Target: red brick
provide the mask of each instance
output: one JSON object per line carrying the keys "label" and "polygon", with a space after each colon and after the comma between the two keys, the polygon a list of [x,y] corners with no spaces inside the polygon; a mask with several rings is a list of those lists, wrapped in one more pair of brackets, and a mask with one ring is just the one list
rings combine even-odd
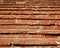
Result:
{"label": "red brick", "polygon": [[9,15],[18,14],[26,14],[26,11],[8,11],[10,12],[6,11],[0,11],[0,14],[11,14]]}
{"label": "red brick", "polygon": [[59,15],[48,15],[48,18],[55,19],[59,19],[60,17]]}
{"label": "red brick", "polygon": [[45,38],[57,38],[57,36],[46,35]]}
{"label": "red brick", "polygon": [[9,26],[0,26],[0,29],[16,29],[16,26],[11,25]]}
{"label": "red brick", "polygon": [[60,34],[59,29],[51,29],[49,28],[48,30],[48,28],[40,30],[41,29],[11,29],[13,28],[8,29],[4,28],[6,29],[0,29],[0,33],[38,33],[51,34]]}
{"label": "red brick", "polygon": [[[9,43],[16,44],[32,44],[30,45],[35,44],[58,44],[55,42],[60,40],[60,39],[57,39],[58,36],[48,35],[44,36],[46,35],[39,35],[42,34],[60,34],[60,26],[20,26],[10,25],[4,26],[6,25],[2,26],[4,25],[0,25],[0,33],[32,33],[32,35],[28,34],[18,34],[16,38],[16,36],[11,34],[9,35],[3,34],[5,35],[0,35],[0,43],[1,41],[0,45],[5,45],[3,44],[8,45]],[[0,14],[3,14],[1,15],[0,16],[0,18],[29,18],[36,19],[34,18],[48,19],[60,19],[60,15],[57,14],[59,14],[60,14],[60,10],[59,12],[60,8],[55,8],[58,7],[59,7],[59,1],[55,0],[51,1],[52,0],[47,1],[49,0],[43,1],[45,0],[41,1],[43,0],[39,1],[41,0],[32,0],[34,1],[31,0],[27,1],[26,0],[26,4],[23,4],[23,3],[19,5],[19,3],[24,2],[25,2],[25,1],[23,0],[19,1],[21,0],[14,0],[16,1],[13,0],[14,3],[15,2],[17,3],[13,5],[12,4],[10,5],[11,4],[7,5],[9,4],[5,5],[5,2],[2,6],[1,4],[0,7],[9,7],[11,8],[0,8],[0,10],[4,10],[2,11],[0,11]],[[60,25],[60,20],[0,20],[0,24],[16,24],[14,23],[21,24],[56,24]],[[44,47],[46,46],[42,47],[41,48],[59,48],[60,46],[50,47],[52,46],[48,47]],[[20,15],[22,14],[41,14],[39,15]],[[28,8],[13,8],[10,7],[14,7],[21,7],[24,6],[25,7],[25,6]],[[19,47],[20,48],[33,48],[31,47]],[[37,6],[36,8],[29,8],[28,9],[29,6],[33,7]],[[48,8],[38,8],[38,6],[41,7],[43,7],[43,6]],[[36,11],[38,12],[34,11],[30,11],[33,10],[37,10],[36,9],[41,11]],[[33,35],[33,33],[37,33],[37,35]],[[21,14],[19,15],[12,15],[14,14]],[[56,14],[56,15],[48,15],[50,14]],[[40,48],[40,47],[32,47],[34,48]],[[3,15],[4,14],[11,14],[9,15]],[[13,48],[11,47],[4,47],[7,48]],[[22,10],[28,10],[26,11],[21,11]],[[7,2],[11,1],[12,2],[11,0],[10,0]],[[44,15],[45,13],[47,15]],[[0,48],[4,48],[2,47],[0,47]],[[19,48],[17,47],[15,47],[15,48]],[[20,11],[16,11],[17,10],[18,10]],[[8,0],[4,0],[6,1]],[[43,15],[41,15],[42,13]],[[51,8],[52,7],[54,8]],[[7,11],[4,11],[5,10]],[[41,34],[38,34],[39,33]],[[9,38],[11,39],[8,39]]]}
{"label": "red brick", "polygon": [[[42,31],[43,30],[60,30],[60,27],[58,26],[42,26]],[[41,29],[41,26],[17,26],[18,29],[37,29],[37,31],[40,27]]]}
{"label": "red brick", "polygon": [[16,24],[16,20],[0,20],[0,24]]}
{"label": "red brick", "polygon": [[[7,39],[8,38],[2,39],[1,37],[0,41],[1,41],[0,45],[4,45],[8,45],[8,43],[17,44],[24,44],[22,45],[26,44],[24,45],[28,44],[30,45],[35,44],[36,45],[41,44],[39,45],[43,44],[41,45],[48,44],[54,44],[55,46],[56,42],[56,41],[60,40],[56,38],[49,38],[47,41],[47,38],[40,38],[42,39],[38,38],[39,39],[34,38],[30,39],[32,38],[19,38],[15,39],[17,38],[13,38]],[[3,41],[2,42],[2,40],[3,40]],[[5,43],[6,44],[4,44],[4,43]]]}
{"label": "red brick", "polygon": [[49,24],[49,20],[40,20],[39,23],[42,24]]}
{"label": "red brick", "polygon": [[60,11],[54,11],[55,12],[51,11],[44,11],[46,12],[42,11],[36,11],[38,12],[32,11],[27,11],[29,12],[23,11],[17,11],[19,12],[15,11],[8,11],[10,12],[6,11],[0,11],[0,14],[13,14],[11,15],[16,14],[48,14],[46,15],[53,14],[60,14],[59,12],[60,12]]}
{"label": "red brick", "polygon": [[49,20],[18,20],[17,23],[20,24],[40,24],[38,23],[43,24],[49,24]]}
{"label": "red brick", "polygon": [[44,38],[44,36],[42,35],[32,35],[32,38]]}
{"label": "red brick", "polygon": [[[17,47],[15,46],[14,48],[44,48],[42,47],[49,48],[60,48],[60,46],[25,46]],[[13,48],[12,46],[10,47],[0,47],[1,48]]]}
{"label": "red brick", "polygon": [[12,35],[2,35],[1,39],[2,38],[14,38],[16,36]]}
{"label": "red brick", "polygon": [[14,10],[12,11],[19,9],[17,8],[0,8],[0,10],[4,11],[2,10],[6,11],[4,10],[9,11]]}
{"label": "red brick", "polygon": [[[18,25],[19,24],[58,24],[59,26],[60,22],[59,20],[17,20]],[[25,23],[23,23],[23,22],[24,22]]]}
{"label": "red brick", "polygon": [[60,8],[37,8],[37,10],[60,10]]}
{"label": "red brick", "polygon": [[40,19],[38,18],[45,19],[59,19],[60,17],[59,15],[17,15],[17,18],[32,18],[32,19],[37,18]]}
{"label": "red brick", "polygon": [[44,36],[42,35],[35,35],[23,34],[24,35],[20,34],[17,36],[20,38],[44,38]]}
{"label": "red brick", "polygon": [[51,11],[56,10],[56,11],[60,10],[60,8],[33,8],[29,7],[31,8],[0,8],[0,10],[18,10],[16,9],[21,10],[29,10],[27,11],[32,10],[38,10],[45,11],[43,10],[48,11],[46,10]]}
{"label": "red brick", "polygon": [[18,34],[18,38],[30,38],[30,35],[26,34]]}
{"label": "red brick", "polygon": [[[24,4],[10,4],[12,5],[8,4],[7,5],[5,4],[1,5],[0,6],[2,8],[15,8],[20,7],[24,7]],[[3,14],[2,12],[1,14]],[[6,14],[8,14],[7,12]],[[4,14],[5,14],[5,13],[4,12]]]}
{"label": "red brick", "polygon": [[0,33],[16,33],[16,29],[11,29],[13,28],[9,29],[0,29]]}
{"label": "red brick", "polygon": [[37,31],[36,30],[38,29],[18,29],[17,32],[20,33],[36,33]]}
{"label": "red brick", "polygon": [[[29,7],[31,8],[26,8],[27,10],[43,10],[41,11],[45,10],[46,12],[46,10],[51,11],[56,10],[60,10],[60,8],[33,8]],[[24,9],[25,9],[25,8],[24,8]]]}
{"label": "red brick", "polygon": [[55,31],[54,29],[54,31],[50,30],[51,31],[43,31],[39,33],[42,34],[56,34],[54,35],[60,34],[59,30]]}
{"label": "red brick", "polygon": [[4,46],[0,47],[1,48],[13,48],[11,47],[2,47]]}
{"label": "red brick", "polygon": [[17,15],[17,18],[33,18],[31,19],[35,18],[35,15]]}
{"label": "red brick", "polygon": [[17,20],[17,23],[20,24],[32,24],[38,22],[34,20],[32,20],[34,21],[30,20]]}
{"label": "red brick", "polygon": [[24,1],[26,0],[3,0],[7,2],[8,1],[13,2],[11,1],[15,2],[20,1],[18,2]]}
{"label": "red brick", "polygon": [[19,33],[37,33],[37,29],[20,29],[16,31]]}
{"label": "red brick", "polygon": [[44,26],[43,29],[46,30],[60,30],[60,26]]}
{"label": "red brick", "polygon": [[60,20],[51,20],[51,21],[52,24],[57,23],[55,24],[60,24]]}
{"label": "red brick", "polygon": [[17,26],[18,29],[39,29],[39,26]]}
{"label": "red brick", "polygon": [[0,15],[0,18],[16,18],[16,15]]}
{"label": "red brick", "polygon": [[46,14],[60,14],[60,11],[46,11],[45,15]]}
{"label": "red brick", "polygon": [[[28,14],[48,14],[46,15],[53,14],[60,14],[59,12],[60,12],[60,11],[54,11],[55,12],[51,11],[36,11],[38,12],[32,11],[28,11],[27,15]],[[20,14],[20,11],[19,12]]]}

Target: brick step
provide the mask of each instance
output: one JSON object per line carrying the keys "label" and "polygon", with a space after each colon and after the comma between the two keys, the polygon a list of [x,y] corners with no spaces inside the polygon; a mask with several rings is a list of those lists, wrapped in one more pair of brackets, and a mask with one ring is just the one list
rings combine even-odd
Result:
{"label": "brick step", "polygon": [[[20,25],[18,24],[27,24],[32,25],[30,24],[35,25],[40,25],[38,24],[46,25],[55,24],[56,25],[60,25],[60,20],[16,20],[18,19],[13,20],[9,20],[5,19],[7,20],[0,20],[0,24],[11,24],[11,25],[15,24]],[[23,22],[24,22],[25,23],[23,23]]]}
{"label": "brick step", "polygon": [[[53,24],[57,23],[56,24],[60,25],[60,20],[17,20],[17,24]],[[25,23],[23,23],[23,22],[24,22]]]}
{"label": "brick step", "polygon": [[[3,1],[25,1],[25,0],[3,0]],[[47,1],[49,2],[49,1],[54,1],[54,2],[56,1],[57,2],[60,1],[60,0],[47,0],[45,2]],[[36,2],[36,1],[40,1],[40,0],[33,0],[34,1]],[[32,0],[27,0],[27,1],[32,1]],[[42,1],[42,0],[41,0]],[[43,0],[44,1],[44,0]]]}
{"label": "brick step", "polygon": [[16,8],[27,7],[58,7],[59,9],[60,5],[59,7],[60,4],[54,4],[44,5],[46,4],[41,5],[37,4],[39,5],[35,4],[37,5],[30,3],[32,4],[28,4],[29,2],[25,4],[24,3],[20,3],[16,2],[19,4],[0,4],[0,8]]}
{"label": "brick step", "polygon": [[54,3],[58,4],[60,1],[43,1],[41,0],[40,2],[39,0],[35,1],[28,1],[30,0],[26,1],[21,0],[23,1],[18,0],[20,1],[10,1],[6,0],[8,1],[2,1],[3,3],[8,2],[6,3],[11,2],[16,2],[14,3],[19,2],[26,2],[27,3],[28,2],[33,3],[31,2],[35,3],[39,3],[38,4],[42,2],[43,3],[44,2],[46,4],[47,3],[51,4],[51,3],[55,4]]}
{"label": "brick step", "polygon": [[58,20],[56,19],[60,19],[60,15],[0,15],[0,19],[9,19],[7,20],[12,19],[12,20],[16,19],[19,20],[17,19],[26,20],[39,20],[44,19],[42,20],[46,19],[46,20],[50,19],[54,20],[54,19]]}
{"label": "brick step", "polygon": [[59,30],[60,28],[60,26],[19,26],[12,25],[8,26],[0,26],[0,29],[17,29],[15,28],[20,29],[32,29],[30,30],[35,29],[40,29],[40,28],[44,30]]}
{"label": "brick step", "polygon": [[45,2],[43,3],[50,3],[48,4],[54,3],[58,4],[60,1],[41,1],[43,0],[39,1],[40,0],[35,1],[31,1],[27,0],[29,1],[24,0],[24,1],[23,0],[21,1],[22,0],[17,1],[10,1],[12,0],[8,1],[9,0],[5,1],[0,1],[3,3],[8,3],[8,2],[12,3],[13,2],[13,3],[20,2],[26,2],[27,3],[28,2],[32,3],[30,2],[37,3],[38,2],[39,3],[43,2],[41,3]]}
{"label": "brick step", "polygon": [[48,30],[36,29],[28,29],[30,30],[26,29],[0,29],[0,34],[5,34],[3,33],[7,34],[12,33],[13,34],[17,33],[16,34],[22,33],[29,34],[36,34],[34,33],[39,34],[60,34],[60,30],[54,30],[48,29]]}
{"label": "brick step", "polygon": [[60,15],[60,11],[45,11],[47,12],[41,11],[36,11],[38,12],[32,11],[0,11],[0,15]]}
{"label": "brick step", "polygon": [[[22,2],[27,0],[2,0],[4,1],[0,1],[3,2]],[[26,1],[28,2],[30,0]],[[34,2],[36,2],[35,0]]]}
{"label": "brick step", "polygon": [[35,39],[40,38],[58,38],[58,36],[51,35],[53,36],[49,35],[46,35],[46,36],[39,34],[31,34],[33,35],[27,34],[16,34],[18,35],[14,34],[8,34],[10,35],[4,34],[0,34],[0,38],[37,38]]}
{"label": "brick step", "polygon": [[0,48],[14,48],[12,47],[17,48],[44,48],[42,47],[47,48],[60,48],[60,46],[18,46],[20,47],[16,46],[1,46]]}
{"label": "brick step", "polygon": [[[52,1],[52,0],[51,1],[45,0],[47,1],[42,0],[44,1],[40,0],[35,1],[37,0],[31,1],[27,1],[23,0],[23,1],[7,1],[10,2],[15,2],[17,4],[21,4],[21,2],[24,2],[22,4],[26,4],[26,6],[33,6],[46,7],[60,7],[60,1],[58,0],[54,1],[56,0]],[[3,1],[0,2],[7,2],[3,0]],[[1,5],[0,7],[2,7]],[[9,7],[11,7],[10,5]],[[6,6],[5,5],[5,7],[6,7]]]}
{"label": "brick step", "polygon": [[[60,41],[60,39],[54,38],[46,39],[48,38],[36,38],[38,39],[34,38],[30,39],[32,38],[12,38],[14,39],[10,38],[9,39],[5,38],[0,38],[0,45],[8,45],[13,44],[18,45],[16,44],[21,45],[60,45],[58,44]],[[58,43],[57,44],[57,42],[58,42]]]}
{"label": "brick step", "polygon": [[13,26],[11,25],[16,26],[60,26],[59,24],[0,24],[0,26]]}
{"label": "brick step", "polygon": [[0,8],[0,11],[60,11],[60,8],[55,7],[57,8],[48,8],[50,7],[45,8],[41,7],[42,8],[35,7],[37,8],[29,7],[31,8],[27,7],[29,8],[25,7],[21,7],[23,8]]}
{"label": "brick step", "polygon": [[24,5],[22,4],[0,4],[0,8],[15,8],[24,7]]}

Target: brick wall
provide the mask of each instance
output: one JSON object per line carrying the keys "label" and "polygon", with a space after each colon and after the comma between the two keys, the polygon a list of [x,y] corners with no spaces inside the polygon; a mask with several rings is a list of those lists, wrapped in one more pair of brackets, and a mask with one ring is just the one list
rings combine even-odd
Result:
{"label": "brick wall", "polygon": [[0,3],[0,48],[60,48],[60,0],[32,0],[34,1],[30,0],[1,0]]}

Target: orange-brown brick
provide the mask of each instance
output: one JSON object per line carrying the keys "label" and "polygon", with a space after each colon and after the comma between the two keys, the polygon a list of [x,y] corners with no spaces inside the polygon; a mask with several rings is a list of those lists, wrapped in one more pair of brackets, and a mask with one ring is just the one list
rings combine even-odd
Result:
{"label": "orange-brown brick", "polygon": [[42,35],[33,35],[25,34],[27,35],[23,34],[24,35],[20,34],[17,36],[20,38],[44,38],[44,36]]}
{"label": "orange-brown brick", "polygon": [[0,20],[0,24],[16,24],[16,20]]}
{"label": "orange-brown brick", "polygon": [[0,29],[16,29],[16,26],[15,25],[5,26],[1,26],[0,24]]}
{"label": "orange-brown brick", "polygon": [[[48,24],[49,22],[49,20],[18,20],[17,23],[19,24],[40,24],[38,23],[43,24]],[[23,22],[24,22],[25,23],[23,23]]]}
{"label": "orange-brown brick", "polygon": [[45,38],[57,38],[57,36],[46,35]]}
{"label": "orange-brown brick", "polygon": [[7,18],[16,18],[16,15],[0,15],[0,18],[4,18],[2,19]]}
{"label": "orange-brown brick", "polygon": [[16,33],[16,29],[15,29],[9,28],[11,29],[0,29],[0,33]]}
{"label": "orange-brown brick", "polygon": [[39,29],[39,26],[17,26],[18,29]]}
{"label": "orange-brown brick", "polygon": [[60,26],[43,26],[43,29],[46,30],[60,30]]}
{"label": "orange-brown brick", "polygon": [[12,35],[1,35],[2,37],[0,38],[14,38],[16,36]]}
{"label": "orange-brown brick", "polygon": [[[60,14],[59,16],[60,12],[60,10],[59,12],[60,8],[56,8],[58,6],[60,6],[56,3],[60,1],[52,0],[54,1],[48,0],[50,1],[46,0],[46,1],[43,0],[43,3],[42,0],[40,1],[41,0],[32,0],[34,1],[30,0],[26,2],[26,5],[29,6],[30,5],[32,7],[33,5],[33,7],[37,5],[38,6],[43,7],[43,6],[46,7],[48,6],[46,5],[50,5],[48,7],[51,6],[51,7],[54,6],[55,8],[39,8],[37,7],[37,10],[41,10],[36,12],[37,11],[28,11],[28,10],[34,10],[33,9],[35,8],[25,8],[26,9],[22,8],[17,8],[16,10],[23,10],[27,9],[27,10],[27,11],[15,11],[15,9],[14,10],[13,9],[13,8],[10,9],[14,11],[10,11],[0,11],[0,14],[3,14],[1,15],[0,16],[0,18],[34,18],[32,19],[36,18],[47,19],[60,19]],[[41,39],[39,38],[47,38],[46,42],[48,43],[49,44],[50,43],[53,43],[54,41],[53,42],[49,42],[49,43],[48,42],[47,39],[48,41],[48,38],[53,38],[51,39],[56,38],[59,36],[57,36],[51,35],[53,36],[49,35],[45,35],[47,36],[38,34],[37,35],[33,35],[33,33],[43,33],[44,31],[45,34],[49,34],[47,33],[52,34],[60,34],[59,32],[60,28],[60,26],[20,26],[12,25],[8,25],[4,26],[0,25],[0,33],[32,33],[32,35],[28,34],[18,34],[17,37],[22,39],[23,38],[32,38],[30,39],[34,38],[37,39],[37,38]],[[60,25],[60,20],[0,20],[0,24],[13,24],[17,23],[18,24],[56,24]],[[41,42],[40,43],[38,42],[32,42],[30,41],[29,43],[29,39],[27,42],[22,41],[24,42],[17,42],[17,41],[16,39],[15,41],[11,43],[16,44],[20,44],[18,43],[25,44],[31,44],[35,43],[36,44],[40,44]],[[6,4],[8,5],[0,5],[0,7],[15,7],[20,7],[25,5],[17,5],[19,4],[10,5]],[[6,35],[0,35],[0,38],[14,38],[15,39],[16,35],[8,35],[4,34]],[[46,46],[42,47],[43,48],[60,48],[58,47],[54,46],[56,47],[50,47],[52,46],[48,47],[44,47]],[[20,15],[22,14],[41,14],[39,15]],[[16,1],[13,0],[13,2],[17,1],[15,2],[19,3],[19,1],[14,0]],[[18,47],[21,48],[26,48],[26,47]],[[21,0],[21,2],[24,2],[24,0]],[[55,15],[49,15],[51,14],[57,14]],[[10,14],[8,15],[3,15],[4,14]],[[9,47],[3,47],[6,48],[11,48]],[[34,47],[35,48],[41,48],[39,47]],[[16,14],[21,14],[19,15],[14,15]],[[47,44],[45,42],[42,42],[43,43]],[[7,2],[12,1],[10,0]],[[0,47],[0,48],[4,48],[2,47]],[[28,48],[29,48],[28,46],[27,48]],[[33,47],[31,47],[29,47],[31,48]],[[40,3],[41,2],[41,5]],[[45,14],[47,15],[44,15]],[[37,32],[38,31],[40,32]]]}

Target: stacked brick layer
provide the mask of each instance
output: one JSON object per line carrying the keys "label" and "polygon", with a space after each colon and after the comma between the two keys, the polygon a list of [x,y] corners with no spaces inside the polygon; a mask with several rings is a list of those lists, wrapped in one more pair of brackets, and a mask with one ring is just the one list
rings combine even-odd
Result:
{"label": "stacked brick layer", "polygon": [[[33,1],[32,0],[28,0],[28,1],[27,0],[2,0],[0,1],[1,3],[0,3],[0,46],[2,46],[2,47],[0,47],[0,48],[5,48],[5,47],[3,47],[3,46],[7,45],[8,47],[6,47],[6,48],[11,48],[14,47],[14,48],[59,48],[60,47],[60,6],[59,5],[60,5],[60,1],[59,0],[38,0],[36,1],[36,0],[33,0]],[[33,47],[15,47],[14,45],[39,45],[39,46],[36,47],[34,46]],[[40,46],[40,45],[45,45],[45,46]],[[9,47],[11,45],[12,47]],[[53,45],[52,47],[51,45]],[[2,45],[4,45],[2,46]],[[12,45],[13,45],[13,46]],[[46,46],[46,47],[45,47]]]}

